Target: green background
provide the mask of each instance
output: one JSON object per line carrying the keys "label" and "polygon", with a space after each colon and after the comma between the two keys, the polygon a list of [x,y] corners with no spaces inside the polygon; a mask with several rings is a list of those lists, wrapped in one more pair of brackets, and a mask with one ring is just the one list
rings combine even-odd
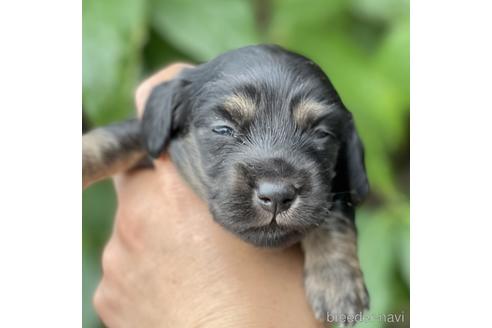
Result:
{"label": "green background", "polygon": [[[310,1],[278,0],[265,1],[231,0],[83,0],[83,130],[133,116],[133,93],[139,81],[153,72],[176,60],[196,63],[206,61],[227,50],[255,43],[275,43],[307,56],[319,64],[331,79],[346,105],[354,114],[358,128],[366,148],[366,162],[372,189],[370,197],[358,211],[357,224],[359,231],[359,252],[371,299],[371,313],[375,315],[404,312],[404,324],[384,324],[377,320],[359,324],[360,327],[409,327],[409,12],[409,0],[314,0]],[[103,246],[110,234],[115,207],[115,195],[110,182],[102,182],[83,192],[83,327],[99,327],[100,323],[92,307],[92,295],[100,277],[100,259]]]}

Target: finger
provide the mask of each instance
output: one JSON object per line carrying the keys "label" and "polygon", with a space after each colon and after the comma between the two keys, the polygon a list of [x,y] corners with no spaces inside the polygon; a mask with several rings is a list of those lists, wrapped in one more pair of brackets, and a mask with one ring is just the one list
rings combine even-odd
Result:
{"label": "finger", "polygon": [[115,291],[117,290],[113,287],[111,287],[111,283],[104,276],[100,282],[94,294],[93,299],[93,306],[99,317],[106,327],[122,327],[125,321],[123,316],[125,312],[123,312],[119,303],[122,299]]}
{"label": "finger", "polygon": [[118,197],[118,203],[127,205],[121,199],[132,198],[132,192],[136,192],[140,193],[147,185],[155,180],[155,174],[154,170],[133,170],[129,172],[124,172],[113,177],[114,186]]}

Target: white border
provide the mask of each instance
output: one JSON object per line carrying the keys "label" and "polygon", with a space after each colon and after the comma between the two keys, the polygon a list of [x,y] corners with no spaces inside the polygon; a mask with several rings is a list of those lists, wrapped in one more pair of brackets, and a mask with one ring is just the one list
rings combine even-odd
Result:
{"label": "white border", "polygon": [[456,326],[483,327],[490,325],[488,314],[490,306],[491,285],[490,281],[492,274],[489,263],[491,259],[492,219],[491,197],[492,151],[491,86],[491,39],[492,31],[490,1],[426,1],[411,2],[411,323],[416,327],[452,327]]}
{"label": "white border", "polygon": [[81,225],[81,62],[82,9],[79,1],[60,1],[0,1],[0,102],[1,106],[0,133],[1,164],[0,177],[0,298],[1,302],[0,327],[81,327],[81,254],[82,250]]}

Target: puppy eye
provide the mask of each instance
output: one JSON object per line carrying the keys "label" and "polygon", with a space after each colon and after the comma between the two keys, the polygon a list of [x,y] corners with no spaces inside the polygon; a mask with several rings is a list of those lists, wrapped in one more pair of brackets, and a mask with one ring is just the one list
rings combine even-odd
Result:
{"label": "puppy eye", "polygon": [[219,127],[215,127],[211,130],[215,133],[222,135],[228,136],[232,136],[234,135],[234,131],[231,127],[225,126],[217,126]]}
{"label": "puppy eye", "polygon": [[334,135],[329,131],[321,129],[318,129],[314,131],[314,135],[316,139],[325,139],[329,137],[333,137]]}

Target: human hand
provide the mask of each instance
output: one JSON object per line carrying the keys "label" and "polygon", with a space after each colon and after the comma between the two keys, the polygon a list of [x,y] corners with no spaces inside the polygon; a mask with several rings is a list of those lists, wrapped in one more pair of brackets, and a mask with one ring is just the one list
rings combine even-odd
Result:
{"label": "human hand", "polygon": [[[319,327],[307,302],[303,286],[303,256],[298,246],[283,250],[260,249],[247,244],[231,234],[214,222],[204,202],[196,196],[181,178],[168,156],[164,155],[154,162],[155,169],[124,174],[115,178],[118,206],[113,233],[103,253],[103,277],[94,297],[94,305],[103,322],[110,327]],[[176,75],[186,64],[174,64],[161,71],[144,82],[135,93],[138,112],[142,113],[145,101],[154,86]]]}

